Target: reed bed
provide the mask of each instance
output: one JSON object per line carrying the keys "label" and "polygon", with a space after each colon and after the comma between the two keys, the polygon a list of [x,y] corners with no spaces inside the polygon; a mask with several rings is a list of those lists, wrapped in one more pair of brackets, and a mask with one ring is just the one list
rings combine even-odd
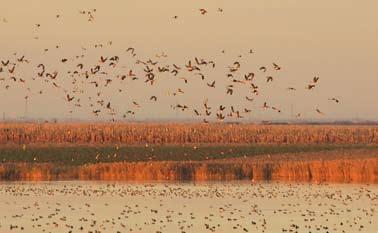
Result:
{"label": "reed bed", "polygon": [[378,126],[342,126],[320,125],[265,125],[243,124],[165,124],[141,123],[77,123],[73,124],[65,123],[4,123],[0,125],[0,144],[118,144],[191,144],[203,143],[216,144],[378,144]]}
{"label": "reed bed", "polygon": [[315,152],[303,154],[299,153],[268,156],[260,156],[244,158],[202,161],[180,161],[134,162],[123,162],[90,164],[79,166],[73,166],[67,165],[61,166],[51,163],[41,163],[37,164],[27,163],[0,163],[0,180],[26,180],[30,181],[53,180],[103,180],[126,181],[228,181],[239,180],[272,181],[316,182],[361,183],[378,183],[378,156],[377,151],[356,150],[358,151],[330,152]]}

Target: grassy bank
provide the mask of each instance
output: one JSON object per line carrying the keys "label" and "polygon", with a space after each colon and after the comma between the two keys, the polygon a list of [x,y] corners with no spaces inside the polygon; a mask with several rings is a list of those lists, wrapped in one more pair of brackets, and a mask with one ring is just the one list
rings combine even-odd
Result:
{"label": "grassy bank", "polygon": [[86,164],[101,163],[130,162],[157,161],[200,161],[216,159],[222,159],[244,157],[249,157],[259,155],[268,155],[291,153],[309,153],[314,152],[337,151],[354,150],[361,149],[374,151],[378,151],[378,145],[321,145],[196,145],[173,145],[157,146],[155,145],[143,146],[74,146],[70,145],[66,146],[49,146],[45,145],[41,146],[32,145],[0,146],[0,158],[3,163],[9,162],[14,163],[20,162],[35,163],[48,163],[77,166]]}

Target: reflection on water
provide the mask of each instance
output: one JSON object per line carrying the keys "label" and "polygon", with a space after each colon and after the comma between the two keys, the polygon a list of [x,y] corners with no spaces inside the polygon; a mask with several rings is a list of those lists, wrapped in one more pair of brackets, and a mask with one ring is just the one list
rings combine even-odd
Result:
{"label": "reflection on water", "polygon": [[378,203],[378,185],[325,185],[268,183],[256,184],[244,183],[170,184],[151,183],[147,184],[133,183],[77,182],[64,182],[40,183],[0,183],[0,232],[325,232],[376,232],[378,225],[376,218],[376,210]]}

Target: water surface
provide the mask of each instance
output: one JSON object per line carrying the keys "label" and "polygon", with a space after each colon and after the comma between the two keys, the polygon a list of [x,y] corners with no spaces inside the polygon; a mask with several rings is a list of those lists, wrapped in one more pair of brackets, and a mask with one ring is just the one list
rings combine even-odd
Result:
{"label": "water surface", "polygon": [[95,182],[78,182],[30,182],[4,183],[0,184],[0,232],[146,232],[309,232],[375,232],[378,227],[376,212],[378,201],[378,185],[298,184],[274,183],[261,183],[257,184],[245,183],[121,183]]}

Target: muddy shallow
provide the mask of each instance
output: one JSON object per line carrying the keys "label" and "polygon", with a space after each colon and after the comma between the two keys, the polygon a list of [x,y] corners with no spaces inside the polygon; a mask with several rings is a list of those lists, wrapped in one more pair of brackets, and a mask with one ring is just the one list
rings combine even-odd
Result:
{"label": "muddy shallow", "polygon": [[137,232],[374,232],[378,227],[376,210],[378,205],[378,185],[327,184],[305,184],[263,183],[253,184],[249,182],[237,183],[144,183],[76,182],[32,182],[0,183],[0,232]]}

